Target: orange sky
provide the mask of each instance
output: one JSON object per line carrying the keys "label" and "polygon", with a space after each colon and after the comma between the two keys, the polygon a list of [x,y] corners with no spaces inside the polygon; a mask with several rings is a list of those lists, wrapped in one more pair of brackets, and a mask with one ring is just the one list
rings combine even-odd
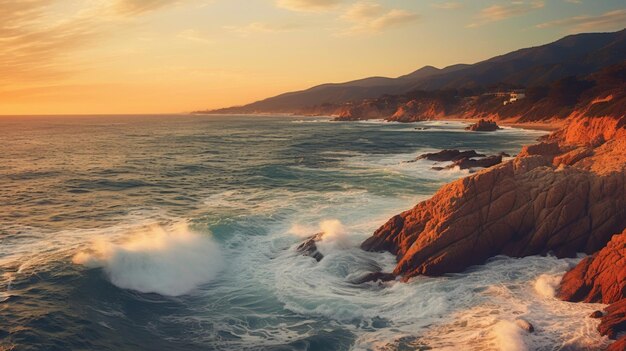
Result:
{"label": "orange sky", "polygon": [[619,30],[626,25],[626,11],[621,1],[560,0],[542,1],[512,1],[288,0],[0,0],[0,114],[172,113],[242,104],[287,91],[301,89],[325,82],[338,82],[375,75],[398,76],[428,64],[441,67],[460,62],[471,63],[521,47],[543,44],[574,32]]}

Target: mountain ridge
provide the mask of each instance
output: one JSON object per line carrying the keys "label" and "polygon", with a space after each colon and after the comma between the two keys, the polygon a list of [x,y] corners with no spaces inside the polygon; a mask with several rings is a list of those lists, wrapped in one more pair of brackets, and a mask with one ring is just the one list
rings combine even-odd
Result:
{"label": "mountain ridge", "polygon": [[626,59],[626,28],[616,32],[572,34],[547,44],[520,49],[472,64],[455,64],[440,69],[428,65],[407,74],[394,78],[377,76],[339,83],[326,83],[303,90],[284,93],[245,105],[205,111],[197,111],[193,113],[285,113],[326,114],[329,110],[325,106],[342,104],[380,97],[386,95],[397,95],[419,90],[433,91],[437,90],[487,87],[504,84],[515,87],[527,87],[547,84],[570,75],[581,76],[590,74],[610,65],[617,64]]}

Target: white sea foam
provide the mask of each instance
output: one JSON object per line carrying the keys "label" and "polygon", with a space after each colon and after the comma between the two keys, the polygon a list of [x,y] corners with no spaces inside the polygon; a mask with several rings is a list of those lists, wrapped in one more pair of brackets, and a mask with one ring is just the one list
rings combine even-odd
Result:
{"label": "white sea foam", "polygon": [[561,280],[561,275],[557,275],[541,274],[536,280],[534,286],[536,292],[545,297],[555,297],[556,289]]}
{"label": "white sea foam", "polygon": [[503,320],[498,322],[493,329],[495,336],[497,344],[500,350],[505,351],[527,351],[528,349],[524,340],[524,335],[525,331],[521,329],[518,325],[513,322]]}
{"label": "white sea foam", "polygon": [[152,227],[148,230],[135,233],[122,243],[117,243],[100,239],[95,242],[89,250],[77,253],[73,258],[74,263],[83,265],[89,268],[103,268],[111,282],[118,287],[146,293],[155,293],[171,296],[176,296],[188,293],[201,284],[208,282],[215,278],[222,266],[219,248],[209,237],[198,234],[188,229],[186,225],[178,225],[168,231],[161,227]]}

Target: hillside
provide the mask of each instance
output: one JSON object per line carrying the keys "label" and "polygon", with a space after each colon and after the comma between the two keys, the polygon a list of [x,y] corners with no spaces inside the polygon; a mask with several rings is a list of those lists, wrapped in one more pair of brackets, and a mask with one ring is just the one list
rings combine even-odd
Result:
{"label": "hillside", "polygon": [[519,50],[470,65],[460,64],[440,69],[430,66],[426,66],[409,74],[396,78],[374,77],[343,83],[323,84],[306,90],[286,93],[246,105],[210,111],[199,111],[195,113],[273,113],[331,114],[340,106],[350,102],[359,102],[366,99],[378,98],[384,95],[402,95],[416,90],[429,91],[459,89],[482,89],[500,86],[520,88],[534,86],[543,86],[569,76],[585,76],[611,65],[617,64],[626,59],[626,29],[617,32],[607,33],[590,33],[571,35],[549,44]]}

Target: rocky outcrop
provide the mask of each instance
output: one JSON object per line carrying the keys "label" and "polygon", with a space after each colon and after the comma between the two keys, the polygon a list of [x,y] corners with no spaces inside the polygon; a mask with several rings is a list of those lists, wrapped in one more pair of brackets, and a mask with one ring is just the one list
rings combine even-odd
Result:
{"label": "rocky outcrop", "polygon": [[362,284],[368,282],[384,282],[391,281],[396,279],[395,275],[391,273],[377,272],[373,272],[365,275],[354,281],[353,283],[358,284]]}
{"label": "rocky outcrop", "polygon": [[605,335],[612,339],[621,339],[616,342],[618,345],[626,343],[626,335],[622,334],[626,332],[626,298],[622,298],[622,299],[612,304],[605,309],[606,313],[601,319],[598,329],[601,335]]}
{"label": "rocky outcrop", "polygon": [[[613,339],[617,338],[620,332],[626,332],[626,228],[622,233],[614,235],[607,245],[597,253],[584,259],[575,267],[564,275],[557,291],[557,297],[567,301],[578,302],[587,302],[611,304],[604,314],[599,311],[594,312],[592,317],[602,319],[598,329],[602,335],[606,335]],[[610,347],[616,350],[620,350],[618,345],[626,343],[626,335]]]}
{"label": "rocky outcrop", "polygon": [[472,124],[466,128],[466,130],[473,131],[495,131],[500,129],[500,128],[495,121],[489,120],[481,119],[476,123]]}
{"label": "rocky outcrop", "polygon": [[589,256],[584,259],[573,269],[564,275],[560,284],[557,295],[561,299],[576,302],[587,302],[612,303],[626,297],[626,228],[622,233],[614,235],[607,245],[593,256]]}
{"label": "rocky outcrop", "polygon": [[394,114],[387,118],[389,121],[404,122],[416,122],[436,119],[445,117],[447,113],[445,105],[443,101],[434,99],[427,99],[415,100],[415,99],[399,106]]}
{"label": "rocky outcrop", "polygon": [[313,258],[318,262],[322,260],[324,256],[317,248],[317,242],[321,240],[324,234],[325,233],[319,233],[310,237],[303,242],[297,246],[296,251],[304,256],[308,256]]}
{"label": "rocky outcrop", "polygon": [[592,166],[596,157],[600,160],[617,157],[626,152],[626,146],[620,140],[612,139],[593,150],[594,155],[575,162],[570,166],[554,166],[553,161],[564,150],[572,149],[571,145],[548,144],[528,148],[515,159],[444,186],[430,199],[392,218],[361,245],[363,249],[371,251],[389,251],[397,255],[398,263],[393,273],[407,279],[417,275],[437,275],[462,271],[471,265],[480,264],[492,256],[503,254],[514,257],[551,253],[559,257],[570,257],[579,252],[593,253],[604,247],[613,234],[626,227],[626,162],[608,165],[599,171]]}
{"label": "rocky outcrop", "polygon": [[396,109],[395,103],[387,100],[366,100],[359,103],[353,103],[347,104],[340,108],[335,119],[335,120],[346,121],[350,121],[374,119],[383,119],[392,115]]}
{"label": "rocky outcrop", "polygon": [[473,150],[464,151],[448,149],[433,153],[426,153],[421,155],[416,158],[416,160],[426,159],[431,161],[444,162],[455,161],[475,157],[485,157],[485,154],[479,154]]}
{"label": "rocky outcrop", "polygon": [[500,164],[502,161],[502,155],[494,155],[478,159],[474,159],[466,158],[456,161],[451,165],[446,168],[452,168],[459,167],[459,169],[482,168],[488,168]]}

